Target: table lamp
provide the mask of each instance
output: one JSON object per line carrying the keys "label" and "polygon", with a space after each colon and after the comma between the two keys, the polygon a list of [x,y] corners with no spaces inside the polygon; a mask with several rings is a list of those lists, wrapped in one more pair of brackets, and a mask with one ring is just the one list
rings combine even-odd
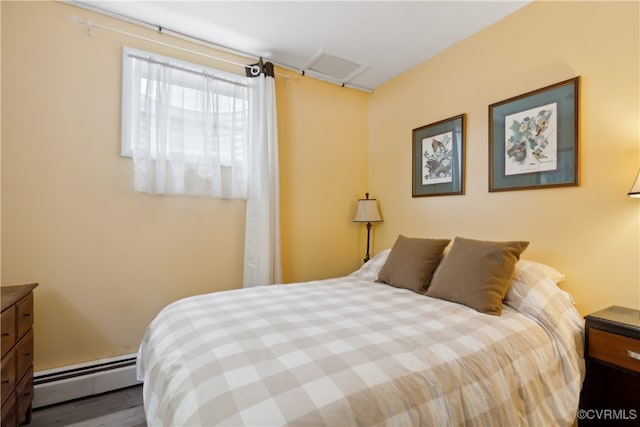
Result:
{"label": "table lamp", "polygon": [[358,200],[357,212],[352,222],[361,222],[366,223],[367,231],[367,239],[366,254],[364,260],[365,264],[370,258],[369,248],[370,246],[370,233],[372,226],[372,222],[381,222],[383,221],[377,206],[377,199],[369,199],[369,193],[366,193],[366,198]]}

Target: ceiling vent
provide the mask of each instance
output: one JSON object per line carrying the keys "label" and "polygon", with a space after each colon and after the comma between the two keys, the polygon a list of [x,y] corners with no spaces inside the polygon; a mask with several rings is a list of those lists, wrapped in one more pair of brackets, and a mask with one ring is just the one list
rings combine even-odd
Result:
{"label": "ceiling vent", "polygon": [[360,63],[340,57],[336,55],[330,54],[321,49],[313,57],[302,69],[301,71],[307,74],[340,83],[347,83],[358,75],[365,71],[370,65]]}

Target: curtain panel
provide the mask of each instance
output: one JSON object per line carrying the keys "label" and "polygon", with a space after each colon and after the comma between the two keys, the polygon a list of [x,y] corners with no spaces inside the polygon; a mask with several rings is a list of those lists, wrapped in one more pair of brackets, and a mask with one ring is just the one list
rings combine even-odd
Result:
{"label": "curtain panel", "polygon": [[221,198],[243,198],[247,200],[246,213],[243,286],[248,287],[282,282],[280,238],[279,180],[278,142],[275,85],[273,64],[261,62],[247,67],[246,76],[240,76],[125,47],[123,57],[122,155],[134,157],[134,190],[154,194],[180,194]]}
{"label": "curtain panel", "polygon": [[273,64],[260,62],[247,70],[249,89],[249,124],[248,165],[249,171],[245,244],[245,254],[243,283],[245,287],[278,283],[282,282],[280,236],[279,181],[279,160],[275,84]]}

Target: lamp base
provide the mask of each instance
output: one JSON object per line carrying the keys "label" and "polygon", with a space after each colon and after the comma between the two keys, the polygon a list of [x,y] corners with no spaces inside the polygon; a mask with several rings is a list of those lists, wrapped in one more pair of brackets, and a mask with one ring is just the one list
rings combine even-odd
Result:
{"label": "lamp base", "polygon": [[370,259],[369,249],[370,245],[370,233],[372,226],[371,222],[369,222],[366,224],[367,232],[367,241],[366,254],[364,259],[364,263],[368,262]]}

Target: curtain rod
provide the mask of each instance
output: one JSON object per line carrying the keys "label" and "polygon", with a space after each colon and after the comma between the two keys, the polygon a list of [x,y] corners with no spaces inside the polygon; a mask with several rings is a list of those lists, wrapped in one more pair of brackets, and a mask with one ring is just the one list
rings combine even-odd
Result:
{"label": "curtain rod", "polygon": [[[253,69],[260,66],[255,65],[245,64],[210,55],[190,49],[181,47],[135,34],[97,23],[89,20],[72,15],[71,18],[72,21],[87,25],[87,30],[90,35],[93,28],[97,28],[118,33],[120,34],[150,42],[200,56],[237,66],[245,68]],[[290,78],[288,75],[280,75],[281,77]]]}
{"label": "curtain rod", "polygon": [[[145,28],[157,31],[195,44],[229,53],[238,56],[257,61],[261,58],[251,54],[227,47],[205,40],[168,29],[163,27],[115,13],[95,6],[74,0],[58,0],[58,1],[88,10]],[[92,27],[116,32],[121,34],[184,51],[190,53],[211,59],[247,68],[251,66],[211,55],[206,54],[159,41],[135,34],[97,23],[72,15],[71,19],[75,22],[80,22],[86,24],[89,32],[90,33]],[[313,76],[313,78],[344,87],[350,88],[370,93],[374,91],[371,89],[339,82],[319,77]],[[276,66],[298,73],[303,76],[305,75],[304,70],[299,70],[294,67],[284,64],[271,61]],[[276,73],[277,76],[287,79],[291,79],[291,75]]]}
{"label": "curtain rod", "polygon": [[[229,79],[213,74],[206,72],[194,70],[189,68],[180,66],[173,63],[166,62],[153,59],[152,58],[130,53],[128,57],[148,62],[148,63],[160,65],[182,71],[189,73],[206,77],[216,80],[225,82],[234,85],[243,87],[247,87],[246,83]],[[232,73],[226,73],[229,74],[234,74]]]}
{"label": "curtain rod", "polygon": [[[67,0],[57,0],[61,2],[65,3],[103,15],[111,17],[128,23],[172,36],[178,38],[209,48],[213,48],[238,56],[244,57],[253,60],[259,60],[257,56],[212,43],[195,37],[172,31],[170,29],[116,13],[96,6],[85,1]],[[135,34],[127,33],[128,36],[139,37]],[[154,42],[156,40],[148,40]]]}

